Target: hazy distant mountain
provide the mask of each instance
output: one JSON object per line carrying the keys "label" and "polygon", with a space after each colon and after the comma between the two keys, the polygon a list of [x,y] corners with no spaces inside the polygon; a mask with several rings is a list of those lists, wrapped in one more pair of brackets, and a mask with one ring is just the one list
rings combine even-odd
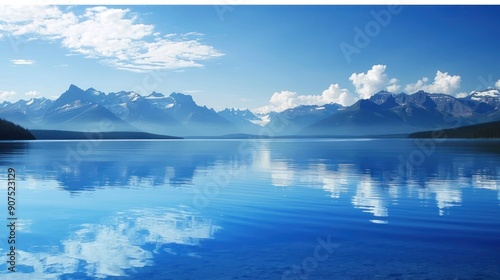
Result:
{"label": "hazy distant mountain", "polygon": [[39,126],[37,124],[41,122],[45,114],[49,108],[53,105],[54,101],[41,97],[43,98],[33,98],[29,100],[20,100],[14,103],[6,101],[0,104],[0,117],[7,119],[15,123],[25,127],[33,128],[37,128]]}
{"label": "hazy distant mountain", "polygon": [[315,123],[307,127],[301,131],[302,134],[317,135],[364,135],[381,134],[378,132],[387,133],[398,133],[405,128],[403,120],[394,112],[389,109],[384,107],[384,103],[379,105],[369,100],[359,100],[358,102],[333,115]]}
{"label": "hazy distant mountain", "polygon": [[124,91],[106,94],[91,88],[84,90],[72,84],[67,91],[54,101],[43,98],[26,101],[22,100],[13,104],[8,102],[0,103],[0,117],[15,121],[27,127],[34,129],[91,131],[128,131],[137,132],[141,131],[165,135],[194,135],[198,136],[209,135],[221,135],[242,132],[235,125],[219,115],[215,111],[204,106],[198,106],[193,100],[191,96],[173,92],[170,96],[155,92],[145,97],[137,93]]}
{"label": "hazy distant mountain", "polygon": [[100,105],[101,104],[117,116],[138,128],[144,131],[160,134],[175,135],[183,135],[186,133],[186,129],[174,118],[165,110],[156,107],[149,99],[138,94],[139,93],[122,91],[117,93],[110,93],[104,98],[100,100]]}
{"label": "hazy distant mountain", "polygon": [[172,93],[168,97],[163,95],[163,94],[155,92],[146,97],[152,105],[164,111],[181,124],[188,130],[188,135],[204,136],[205,135],[221,135],[235,133],[239,132],[238,128],[232,123],[216,113],[213,109],[209,109],[205,106],[198,106],[194,101],[191,96],[180,93]]}
{"label": "hazy distant mountain", "polygon": [[340,104],[333,104],[315,105],[301,105],[269,116],[270,120],[266,127],[270,129],[275,135],[292,135],[297,133],[304,128],[330,116],[335,114],[343,108]]}
{"label": "hazy distant mountain", "polygon": [[99,92],[93,91],[85,91],[71,84],[69,89],[61,95],[47,111],[43,118],[43,129],[69,130],[73,130],[77,129],[81,131],[139,131],[139,129],[121,119],[97,102],[104,95]]}
{"label": "hazy distant mountain", "polygon": [[243,110],[237,109],[225,109],[218,112],[218,114],[238,127],[238,128],[241,133],[254,134],[258,134],[262,127],[256,123],[262,120],[254,114],[248,109]]}

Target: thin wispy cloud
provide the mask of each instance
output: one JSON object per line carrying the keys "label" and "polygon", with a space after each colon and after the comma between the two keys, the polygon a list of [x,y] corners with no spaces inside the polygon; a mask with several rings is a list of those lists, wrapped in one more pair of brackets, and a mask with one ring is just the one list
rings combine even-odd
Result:
{"label": "thin wispy cloud", "polygon": [[14,59],[10,61],[15,65],[31,65],[36,63],[36,61],[35,60],[19,59]]}
{"label": "thin wispy cloud", "polygon": [[97,7],[88,8],[81,14],[76,14],[72,11],[62,10],[58,7],[50,6],[4,6],[0,19],[0,34],[12,36],[29,36],[36,39],[59,42],[61,46],[69,50],[70,54],[82,55],[88,58],[97,59],[104,64],[119,69],[135,72],[144,72],[158,70],[170,70],[204,66],[201,62],[223,56],[223,54],[210,45],[203,44],[201,41],[203,34],[195,32],[164,37],[160,32],[155,32],[155,25],[139,23],[139,15],[132,12],[128,9]]}

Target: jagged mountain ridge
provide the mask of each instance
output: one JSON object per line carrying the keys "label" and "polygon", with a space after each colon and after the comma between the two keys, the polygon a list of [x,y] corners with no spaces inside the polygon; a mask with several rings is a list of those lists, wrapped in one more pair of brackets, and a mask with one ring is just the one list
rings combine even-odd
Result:
{"label": "jagged mountain ridge", "polygon": [[361,100],[331,116],[303,129],[300,133],[312,135],[373,135],[410,133],[427,129],[442,129],[500,120],[500,114],[498,110],[500,103],[500,93],[498,89],[491,89],[484,91],[474,92],[464,98],[457,98],[449,95],[419,91],[413,94],[380,92],[366,100]]}
{"label": "jagged mountain ridge", "polygon": [[249,110],[247,109],[241,110],[239,109],[227,108],[218,112],[217,113],[222,117],[236,125],[242,133],[251,134],[258,134],[262,127],[258,123],[262,120]]}
{"label": "jagged mountain ridge", "polygon": [[299,133],[304,128],[315,123],[335,114],[345,107],[338,104],[332,103],[331,104],[315,105],[302,105],[277,113],[271,115],[270,120],[266,126],[272,130],[277,135],[293,135]]}
{"label": "jagged mountain ridge", "polygon": [[166,135],[198,136],[211,135],[222,135],[240,132],[235,125],[217,114],[213,109],[209,109],[205,106],[198,106],[190,96],[179,93],[173,93],[169,96],[154,92],[148,96],[142,96],[137,93],[124,91],[106,94],[91,88],[84,90],[72,84],[59,98],[53,101],[43,98],[30,100],[33,104],[44,102],[45,106],[35,111],[24,99],[14,103],[4,102],[0,104],[0,116],[14,121],[19,124],[32,129],[95,131],[129,131],[136,132],[141,131]]}
{"label": "jagged mountain ridge", "polygon": [[70,130],[77,128],[81,131],[141,131],[117,116],[99,103],[103,94],[90,89],[85,91],[71,84],[68,90],[61,95],[45,113],[41,122],[45,129]]}
{"label": "jagged mountain ridge", "polygon": [[[251,110],[225,109],[217,112],[204,106],[197,105],[191,96],[180,93],[173,93],[168,96],[156,91],[146,96],[133,92],[125,91],[106,93],[91,88],[84,90],[72,85],[55,101],[44,98],[36,98],[28,100],[20,100],[14,103],[6,102],[0,103],[0,116],[30,129],[41,129],[93,131],[141,131],[165,135],[188,136],[215,136],[238,133],[259,134],[265,128],[276,136],[297,134],[314,135],[366,135],[415,132],[424,129],[439,129],[499,120],[500,116],[500,92],[496,89],[490,89],[474,92],[464,98],[457,98],[449,95],[419,91],[413,94],[396,94],[384,91],[378,93],[367,100],[361,100],[347,108],[337,104],[311,105],[303,105],[280,112],[272,112],[264,116],[255,114]],[[98,124],[106,119],[105,126]]]}

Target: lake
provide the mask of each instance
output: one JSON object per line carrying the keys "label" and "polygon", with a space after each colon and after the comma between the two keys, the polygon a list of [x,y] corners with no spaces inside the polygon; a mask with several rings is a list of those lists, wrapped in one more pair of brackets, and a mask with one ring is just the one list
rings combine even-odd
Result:
{"label": "lake", "polygon": [[15,171],[15,272],[9,272],[8,227],[0,234],[0,279],[377,279],[500,279],[500,141],[490,140],[341,139],[277,139],[271,140],[170,140],[148,141],[58,141],[2,142],[0,148],[2,202],[0,216],[8,226],[7,186],[10,167]]}

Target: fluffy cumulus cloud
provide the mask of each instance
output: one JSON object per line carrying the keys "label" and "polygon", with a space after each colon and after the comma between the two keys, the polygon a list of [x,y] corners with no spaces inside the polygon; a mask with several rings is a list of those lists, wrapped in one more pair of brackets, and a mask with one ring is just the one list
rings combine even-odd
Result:
{"label": "fluffy cumulus cloud", "polygon": [[398,80],[396,78],[392,78],[389,82],[389,84],[386,88],[387,91],[394,93],[399,93],[401,91],[401,87],[398,83]]}
{"label": "fluffy cumulus cloud", "polygon": [[154,70],[168,70],[192,67],[202,67],[201,62],[224,55],[211,46],[201,43],[202,34],[195,32],[184,34],[169,34],[163,37],[159,32],[155,32],[153,25],[138,23],[138,16],[127,9],[100,7],[87,8],[82,14],[78,15],[71,11],[62,10],[58,7],[34,6],[27,7],[19,6],[4,6],[0,18],[0,34],[11,36],[15,38],[26,36],[29,40],[38,39],[58,42],[72,53],[82,55],[86,57],[98,59],[103,63],[117,68],[137,72],[144,72]]}
{"label": "fluffy cumulus cloud", "polygon": [[319,99],[325,104],[330,103],[336,103],[345,106],[352,105],[356,100],[357,102],[357,98],[352,95],[347,89],[341,89],[339,85],[337,84],[333,84],[329,86],[329,88],[324,91],[323,92]]}
{"label": "fluffy cumulus cloud", "polygon": [[321,95],[300,95],[294,92],[288,91],[275,92],[267,105],[253,110],[258,113],[279,112],[301,105],[320,105],[332,103],[336,103],[345,106],[351,105],[360,99],[366,99],[380,91],[385,90],[396,93],[400,91],[401,87],[398,83],[399,81],[395,78],[389,78],[385,71],[387,65],[375,65],[365,73],[353,73],[349,79],[353,84],[356,90],[357,96],[349,91],[348,89],[342,88],[337,84],[330,85],[328,89],[324,90]]}
{"label": "fluffy cumulus cloud", "polygon": [[498,89],[500,89],[500,79],[496,82],[495,87]]}
{"label": "fluffy cumulus cloud", "polygon": [[424,77],[413,84],[409,84],[405,86],[405,91],[408,93],[413,93],[417,91],[422,90],[433,93],[439,93],[452,94],[456,92],[460,87],[461,77],[457,75],[452,76],[445,72],[437,71],[436,75],[433,82],[429,84],[429,79],[426,77]]}
{"label": "fluffy cumulus cloud", "polygon": [[398,84],[398,80],[394,78],[390,79],[385,72],[386,68],[386,65],[375,65],[365,73],[353,73],[349,79],[355,87],[360,99],[365,99],[369,98],[378,92],[383,90],[387,90],[391,92],[398,92],[401,88]]}
{"label": "fluffy cumulus cloud", "polygon": [[279,112],[302,105],[320,105],[332,103],[336,103],[345,106],[353,104],[357,99],[346,89],[341,88],[338,84],[331,84],[329,88],[323,91],[321,95],[300,95],[294,92],[288,91],[275,92],[270,99],[269,104],[254,110],[257,113],[268,113],[272,111]]}

